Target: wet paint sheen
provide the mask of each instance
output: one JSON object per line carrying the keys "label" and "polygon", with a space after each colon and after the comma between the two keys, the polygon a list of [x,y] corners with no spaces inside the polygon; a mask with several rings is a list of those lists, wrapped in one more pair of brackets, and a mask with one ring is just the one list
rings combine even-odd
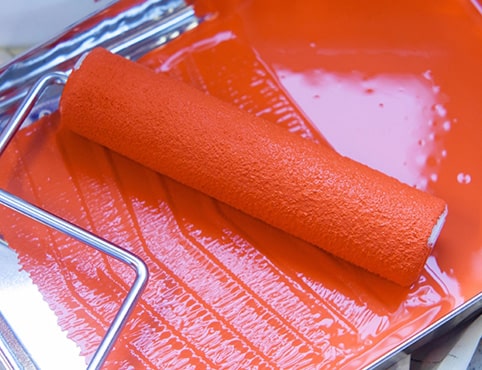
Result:
{"label": "wet paint sheen", "polygon": [[[358,8],[357,2],[330,3],[328,7],[314,1],[308,6],[262,2],[225,2],[218,15],[162,49],[147,55],[141,62],[153,68],[166,71],[306,137],[322,142],[321,131],[335,149],[386,171],[412,185],[420,186],[448,201],[451,216],[418,282],[405,290],[328,255],[320,250],[66,131],[59,132],[56,115],[23,130],[1,160],[0,185],[133,251],[146,261],[152,274],[147,290],[107,362],[107,368],[281,368],[359,368],[396,346],[481,291],[480,175],[478,138],[482,136],[478,103],[482,85],[478,71],[482,60],[480,15],[466,2],[404,2],[403,8]],[[1,232],[18,253],[21,261],[68,332],[86,354],[91,356],[133,276],[116,262],[2,209],[0,215]],[[197,4],[199,11],[213,11],[207,4]],[[410,132],[401,129],[406,114]],[[345,118],[332,128],[329,121]],[[347,92],[331,98],[338,88]],[[378,32],[390,26],[391,32]]]}
{"label": "wet paint sheen", "polygon": [[[8,183],[25,197],[133,251],[146,261],[151,273],[149,285],[124,334],[109,359],[108,366],[114,368],[126,366],[183,368],[187,366],[216,368],[237,366],[271,368],[322,365],[339,366],[373,345],[374,338],[380,338],[397,316],[404,320],[408,311],[418,318],[424,312],[428,320],[444,307],[453,305],[442,288],[426,273],[415,287],[405,290],[338,260],[305,243],[195,191],[157,174],[99,146],[66,131],[58,132],[58,124],[54,116],[37,123],[22,132],[4,158],[10,165]],[[127,289],[131,276],[125,267],[98,253],[5,211],[1,220],[15,226],[5,232],[6,237],[19,254],[21,262],[59,317],[60,324],[79,345],[83,354],[91,355]]]}

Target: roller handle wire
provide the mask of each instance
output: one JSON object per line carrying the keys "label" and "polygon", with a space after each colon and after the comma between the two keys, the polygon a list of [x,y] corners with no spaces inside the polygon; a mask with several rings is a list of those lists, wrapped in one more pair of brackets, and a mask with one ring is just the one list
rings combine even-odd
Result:
{"label": "roller handle wire", "polygon": [[[128,265],[135,271],[136,276],[114,319],[111,323],[88,365],[87,370],[100,369],[105,361],[139,299],[147,283],[149,273],[146,264],[140,258],[128,251],[92,233],[22,199],[0,188],[0,204],[77,240]],[[51,85],[65,85],[69,73],[52,72],[43,76],[33,85],[20,105],[0,134],[0,158],[43,92]]]}

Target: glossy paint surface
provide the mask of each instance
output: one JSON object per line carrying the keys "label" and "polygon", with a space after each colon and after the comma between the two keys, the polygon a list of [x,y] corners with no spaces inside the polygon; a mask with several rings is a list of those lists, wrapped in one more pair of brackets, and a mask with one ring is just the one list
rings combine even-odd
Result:
{"label": "glossy paint surface", "polygon": [[[480,165],[482,133],[480,99],[482,92],[482,20],[473,2],[451,1],[437,2],[405,2],[400,6],[375,2],[368,8],[354,1],[324,5],[316,1],[299,3],[225,2],[222,10],[205,3],[196,5],[200,13],[213,15],[192,32],[147,55],[141,62],[158,71],[164,71],[284,127],[296,134],[332,147],[336,150],[447,200],[449,208],[448,221],[419,281],[406,290],[332,257],[321,250],[266,225],[208,197],[58,127],[58,116],[52,115],[21,131],[1,160],[0,186],[136,252],[149,266],[151,277],[147,290],[107,363],[109,368],[147,367],[188,368],[307,368],[360,368],[424,329],[482,290],[482,259]],[[133,277],[122,265],[3,209],[0,213],[0,231],[19,255],[20,261],[58,316],[60,324],[79,345],[84,354],[92,354]]]}

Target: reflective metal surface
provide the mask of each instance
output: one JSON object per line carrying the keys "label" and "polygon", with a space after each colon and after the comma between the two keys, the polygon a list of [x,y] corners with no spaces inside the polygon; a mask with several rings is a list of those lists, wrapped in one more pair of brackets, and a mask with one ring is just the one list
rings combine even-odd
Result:
{"label": "reflective metal surface", "polygon": [[[0,129],[12,113],[19,100],[25,95],[29,87],[44,74],[51,71],[67,71],[71,69],[80,55],[97,46],[101,46],[131,59],[136,59],[147,51],[176,37],[186,30],[196,26],[198,21],[191,6],[186,5],[184,1],[178,0],[150,0],[145,2],[139,1],[120,2],[114,6],[101,11],[95,15],[77,24],[56,38],[20,56],[0,69]],[[131,7],[124,5],[131,3]]]}

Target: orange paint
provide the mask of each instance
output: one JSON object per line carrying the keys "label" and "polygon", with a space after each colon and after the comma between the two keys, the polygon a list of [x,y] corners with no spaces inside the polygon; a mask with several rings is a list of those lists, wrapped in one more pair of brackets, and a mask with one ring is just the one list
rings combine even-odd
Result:
{"label": "orange paint", "polygon": [[101,49],[96,49],[84,59],[81,66],[71,74],[63,92],[60,103],[61,124],[75,132],[143,164],[182,183],[192,187],[281,229],[312,243],[335,255],[399,284],[408,286],[418,278],[432,247],[428,241],[434,227],[446,206],[443,201],[339,155],[328,147],[299,138],[269,122],[248,114],[189,86]]}
{"label": "orange paint", "polygon": [[[106,368],[166,368],[285,367],[361,368],[445,316],[482,291],[480,213],[480,139],[481,134],[479,98],[482,94],[482,36],[480,17],[470,3],[452,0],[440,2],[404,2],[402,8],[395,4],[346,2],[325,4],[316,2],[270,6],[269,2],[216,2],[224,11],[178,39],[144,57],[141,63],[180,79],[309,139],[322,142],[319,130],[336,150],[446,199],[451,212],[443,232],[418,281],[405,290],[193,190],[58,127],[57,114],[20,131],[0,162],[0,186],[132,250],[147,262],[152,275],[141,302],[106,363]],[[92,354],[133,277],[126,267],[1,208],[0,232],[17,252],[23,265],[57,314],[60,323],[88,357]]]}
{"label": "orange paint", "polygon": [[[1,184],[25,198],[134,252],[147,263],[150,273],[149,282],[140,302],[107,363],[107,368],[124,368],[129,365],[142,368],[227,367],[234,364],[244,367],[276,368],[299,364],[338,367],[353,361],[379,341],[416,318],[425,325],[437,313],[453,304],[446,296],[446,287],[440,284],[426,271],[418,283],[406,290],[329,255],[314,247],[190,188],[182,185],[66,130],[59,130],[58,115],[43,119],[20,133],[2,158],[5,170]],[[116,261],[6,210],[1,210],[2,223],[15,226],[1,231],[19,255],[20,261],[58,316],[60,324],[88,357],[94,351],[127,290],[133,272]]]}

